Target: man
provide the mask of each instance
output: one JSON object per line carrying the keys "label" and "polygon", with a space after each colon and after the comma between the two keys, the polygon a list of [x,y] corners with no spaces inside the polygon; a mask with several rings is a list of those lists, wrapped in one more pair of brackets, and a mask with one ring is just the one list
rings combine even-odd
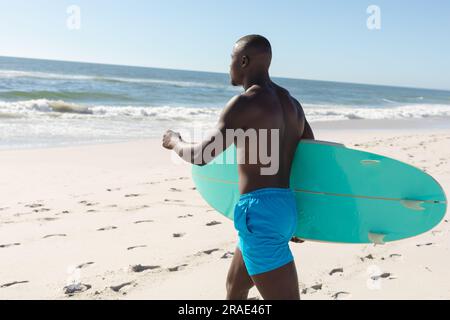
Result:
{"label": "man", "polygon": [[[239,242],[233,258],[227,279],[227,299],[234,300],[247,299],[249,291],[255,284],[264,299],[275,299],[296,300],[300,298],[296,268],[288,243],[292,239],[297,223],[296,203],[293,192],[289,189],[291,164],[297,147],[301,139],[314,139],[314,135],[306,119],[300,103],[290,95],[288,91],[272,82],[269,75],[269,69],[272,57],[271,45],[267,39],[258,35],[248,35],[237,41],[233,50],[230,71],[231,81],[234,86],[243,86],[245,92],[231,99],[220,116],[215,132],[199,143],[186,143],[179,134],[170,130],[164,135],[163,146],[192,163],[202,165],[208,162],[204,158],[204,152],[215,144],[212,157],[217,156],[231,144],[236,144],[239,159],[246,159],[239,163],[239,189],[242,196],[234,211],[235,226],[239,235]],[[251,131],[256,132],[257,141],[252,143],[266,148],[278,161],[275,172],[262,174],[268,165],[259,160],[249,161],[253,156],[250,151],[252,142],[247,141],[248,135],[241,139],[236,135],[233,139],[223,139],[231,130],[245,134]],[[263,135],[269,132],[270,140]]]}

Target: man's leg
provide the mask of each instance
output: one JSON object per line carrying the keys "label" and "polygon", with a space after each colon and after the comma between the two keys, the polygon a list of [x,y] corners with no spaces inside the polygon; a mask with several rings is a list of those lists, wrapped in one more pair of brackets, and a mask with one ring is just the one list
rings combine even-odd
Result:
{"label": "man's leg", "polygon": [[298,278],[295,264],[293,260],[292,262],[275,270],[254,276],[251,277],[258,290],[265,300],[299,300],[300,298]]}
{"label": "man's leg", "polygon": [[248,295],[249,291],[254,285],[252,280],[248,273],[240,250],[237,247],[228,273],[226,286],[227,290],[227,300],[244,300],[248,299]]}

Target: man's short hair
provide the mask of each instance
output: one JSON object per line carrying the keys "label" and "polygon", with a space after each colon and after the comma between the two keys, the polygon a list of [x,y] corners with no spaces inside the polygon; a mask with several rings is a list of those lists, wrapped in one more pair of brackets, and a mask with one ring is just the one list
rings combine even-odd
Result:
{"label": "man's short hair", "polygon": [[272,50],[271,45],[268,39],[260,35],[248,35],[241,38],[237,41],[237,43],[242,45],[243,50],[253,49],[259,52],[271,54]]}

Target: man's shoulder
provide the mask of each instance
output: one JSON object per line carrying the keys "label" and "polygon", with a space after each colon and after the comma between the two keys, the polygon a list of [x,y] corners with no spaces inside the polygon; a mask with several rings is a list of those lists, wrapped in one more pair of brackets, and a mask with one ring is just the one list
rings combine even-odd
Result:
{"label": "man's shoulder", "polygon": [[257,105],[260,99],[264,98],[264,93],[259,90],[256,90],[252,88],[242,93],[237,95],[230,99],[227,105],[228,110],[229,109],[233,109],[237,111],[244,111],[246,110],[253,105]]}
{"label": "man's shoulder", "polygon": [[257,85],[251,87],[241,94],[237,101],[237,105],[245,106],[248,111],[252,106],[256,107],[260,107],[260,106],[273,101],[276,96],[274,90],[272,89],[263,88]]}
{"label": "man's shoulder", "polygon": [[225,107],[222,111],[222,117],[223,117],[228,120],[234,119],[240,117],[246,109],[246,106],[248,106],[248,97],[243,94],[239,94],[230,99]]}
{"label": "man's shoulder", "polygon": [[237,111],[243,107],[247,104],[248,104],[249,99],[250,98],[243,93],[241,94],[235,95],[234,97],[229,100],[225,109],[229,111]]}
{"label": "man's shoulder", "polygon": [[252,99],[256,99],[263,96],[274,93],[272,89],[265,88],[258,85],[254,85],[246,90],[242,95],[250,100]]}
{"label": "man's shoulder", "polygon": [[278,94],[279,94],[279,96],[285,97],[285,98],[290,100],[295,104],[299,106],[301,106],[297,99],[293,97],[287,89],[276,84],[274,84]]}
{"label": "man's shoulder", "polygon": [[282,87],[279,85],[274,83],[274,85],[276,89],[280,94],[285,95],[291,97],[290,93],[286,88]]}

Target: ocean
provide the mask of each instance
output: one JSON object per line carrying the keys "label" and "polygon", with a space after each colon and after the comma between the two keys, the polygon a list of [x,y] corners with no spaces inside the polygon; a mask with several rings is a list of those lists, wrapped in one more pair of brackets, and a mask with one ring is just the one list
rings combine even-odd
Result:
{"label": "ocean", "polygon": [[[230,86],[228,74],[122,66],[0,57],[0,149],[57,146],[94,143],[104,143],[159,137],[168,129],[187,130],[194,128],[212,128],[221,110],[229,99],[244,89]],[[450,118],[450,92],[446,91],[292,79],[274,78],[275,82],[287,89],[303,104],[309,122],[321,121],[375,119]]]}

